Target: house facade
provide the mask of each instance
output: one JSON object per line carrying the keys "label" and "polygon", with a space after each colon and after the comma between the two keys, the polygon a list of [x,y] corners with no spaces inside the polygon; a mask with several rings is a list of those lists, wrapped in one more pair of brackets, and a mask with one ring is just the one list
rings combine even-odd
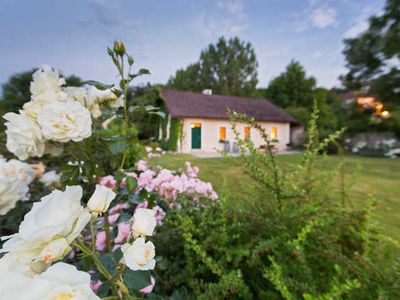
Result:
{"label": "house facade", "polygon": [[[237,152],[239,151],[235,136],[228,119],[227,114],[228,109],[254,117],[274,142],[275,148],[279,151],[286,149],[291,140],[291,125],[297,124],[295,119],[286,112],[265,99],[256,99],[232,96],[212,95],[211,91],[207,90],[202,93],[197,93],[180,91],[165,89],[161,89],[161,96],[165,104],[167,111],[166,139],[169,139],[177,133],[171,132],[171,123],[179,121],[179,136],[174,139],[177,143],[176,150],[181,153],[210,153],[223,150],[227,152]],[[237,124],[237,129],[242,138],[251,140],[256,147],[262,147],[265,143],[258,132],[254,129],[245,124]]]}

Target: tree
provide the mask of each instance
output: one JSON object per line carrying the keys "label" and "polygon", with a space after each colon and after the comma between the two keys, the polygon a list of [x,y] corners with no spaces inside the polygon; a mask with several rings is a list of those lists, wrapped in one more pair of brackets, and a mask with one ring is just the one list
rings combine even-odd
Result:
{"label": "tree", "polygon": [[286,71],[281,74],[270,82],[269,85],[265,91],[265,97],[269,99],[279,106],[284,108],[295,107],[303,107],[311,109],[313,101],[315,88],[316,88],[316,81],[314,77],[307,77],[304,68],[298,61],[292,60],[286,68]]}
{"label": "tree", "polygon": [[345,46],[344,53],[349,71],[342,78],[343,83],[350,89],[356,89],[367,83],[371,84],[370,93],[375,94],[381,98],[385,104],[394,108],[400,103],[400,2],[397,0],[387,0],[383,14],[371,17],[369,21],[369,28],[364,32],[354,38],[344,40]]}
{"label": "tree", "polygon": [[[7,82],[3,86],[2,92],[2,96],[0,99],[0,113],[3,114],[10,111],[15,112],[22,108],[24,103],[30,100],[30,84],[32,80],[32,74],[38,69],[33,69],[33,70],[20,73],[11,76]],[[65,78],[67,86],[82,86],[83,84],[82,80],[78,77],[74,75]]]}
{"label": "tree", "polygon": [[257,70],[258,64],[255,52],[251,44],[240,40],[238,37],[232,38],[227,41],[225,38],[221,37],[215,45],[211,44],[201,52],[200,57],[198,62],[190,65],[187,68],[178,70],[175,75],[169,79],[168,86],[174,88],[182,90],[189,90],[199,92],[205,89],[212,89],[214,93],[226,95],[247,96],[255,96],[257,92],[256,86],[258,82],[257,75]]}

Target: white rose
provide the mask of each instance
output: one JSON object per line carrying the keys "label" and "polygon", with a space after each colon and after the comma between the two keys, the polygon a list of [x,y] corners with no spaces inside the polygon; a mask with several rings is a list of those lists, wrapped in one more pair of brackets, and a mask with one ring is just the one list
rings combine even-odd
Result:
{"label": "white rose", "polygon": [[9,177],[12,177],[22,182],[23,184],[28,185],[32,182],[35,176],[35,172],[33,168],[28,164],[15,159],[10,159],[12,160],[7,161],[4,159],[0,159],[0,174],[2,174]]}
{"label": "white rose", "polygon": [[61,86],[66,83],[64,78],[60,78],[59,73],[55,70],[53,71],[49,65],[44,65],[34,73],[32,77],[33,79],[30,86],[30,91],[32,95],[32,101],[43,95],[47,93],[54,93],[52,94],[62,93]]}
{"label": "white rose", "polygon": [[10,210],[14,208],[16,204],[20,199],[21,190],[19,181],[15,179],[11,179],[6,177],[2,175],[0,175],[0,215],[4,215],[8,213]]}
{"label": "white rose", "polygon": [[85,227],[89,221],[91,216],[89,212],[81,206],[80,202],[82,195],[82,188],[79,186],[67,186],[65,192],[58,190],[53,191],[52,193],[42,198],[40,202],[34,203],[31,211],[26,214],[19,228],[19,232],[11,236],[4,244],[0,252],[9,252],[16,256],[21,255],[27,256],[29,253],[32,257],[31,262],[42,261],[42,251],[54,241],[61,238],[65,238],[68,243],[72,243]]}
{"label": "white rose", "polygon": [[94,192],[87,204],[87,206],[91,212],[103,213],[107,211],[110,205],[110,204],[115,197],[116,195],[111,189],[105,186],[97,184]]}
{"label": "white rose", "polygon": [[44,173],[40,179],[40,180],[44,185],[48,187],[58,183],[60,180],[60,174],[59,174],[54,170],[50,171],[49,171],[45,173]]}
{"label": "white rose", "polygon": [[40,127],[28,117],[26,115],[23,111],[20,111],[20,114],[12,113],[7,113],[2,117],[8,122],[5,122],[7,138],[6,146],[8,150],[16,155],[19,159],[23,160],[29,158],[27,157],[36,156],[40,157],[44,154],[45,148],[45,140],[43,137]]}
{"label": "white rose", "polygon": [[34,180],[35,172],[32,167],[28,164],[19,161],[15,159],[7,161],[0,157],[0,215],[3,215],[13,208],[14,208],[18,200],[23,200],[27,199],[27,194],[29,190],[29,184]]}
{"label": "white rose", "polygon": [[52,262],[63,258],[71,249],[68,242],[65,238],[62,238],[51,241],[49,244],[48,243],[45,247],[41,252],[40,256],[40,260],[48,264]]}
{"label": "white rose", "polygon": [[151,241],[145,242],[144,238],[139,238],[134,241],[132,245],[127,243],[121,246],[121,248],[123,255],[123,260],[126,265],[133,271],[140,270],[150,270],[154,269],[155,265],[155,247]]}
{"label": "white rose", "polygon": [[88,91],[88,98],[89,102],[93,102],[101,104],[103,103],[107,103],[112,107],[117,108],[123,106],[123,97],[119,97],[119,98],[113,93],[111,89],[100,90],[93,86],[91,86]]}
{"label": "white rose", "polygon": [[77,270],[75,266],[60,262],[50,267],[42,274],[32,277],[26,276],[12,271],[6,272],[0,275],[0,299],[36,300],[64,300],[68,299],[85,300],[100,300],[90,288],[90,274]]}
{"label": "white rose", "polygon": [[132,229],[134,236],[150,236],[152,235],[157,223],[155,216],[155,212],[153,210],[142,208],[138,208],[135,210],[134,217],[133,215],[134,220],[132,225]]}
{"label": "white rose", "polygon": [[65,102],[61,102],[49,104],[43,107],[38,116],[37,121],[41,128],[44,137],[50,140],[61,142],[75,141],[76,142],[80,141],[90,136],[92,132],[91,131],[92,120],[89,111],[79,103],[75,101],[69,101]]}
{"label": "white rose", "polygon": [[32,279],[24,274],[14,271],[4,271],[0,269],[0,299],[8,299],[25,300],[26,298],[21,298],[21,293],[26,290],[27,287],[30,283]]}
{"label": "white rose", "polygon": [[79,102],[80,103],[89,110],[93,118],[97,118],[101,116],[101,112],[99,103],[95,101],[98,99],[94,98],[95,97],[90,97],[88,90],[82,87],[67,87],[63,90],[65,90],[71,98]]}

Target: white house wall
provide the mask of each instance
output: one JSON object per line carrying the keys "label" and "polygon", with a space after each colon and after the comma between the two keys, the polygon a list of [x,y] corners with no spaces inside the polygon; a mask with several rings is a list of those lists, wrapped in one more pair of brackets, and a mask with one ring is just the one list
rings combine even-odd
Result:
{"label": "white house wall", "polygon": [[[188,118],[184,118],[182,131],[183,137],[179,143],[178,141],[178,150],[183,153],[200,152],[208,153],[223,149],[223,144],[219,143],[220,127],[226,127],[226,139],[230,144],[232,149],[232,143],[235,142],[235,137],[228,120],[206,119]],[[290,142],[290,123],[266,122],[259,122],[269,135],[271,134],[273,126],[278,129],[277,143],[275,144],[278,150],[282,150],[286,149],[286,145]],[[201,123],[201,149],[192,149],[192,144],[191,127],[192,123]],[[258,147],[265,144],[257,131],[251,128],[250,133],[251,139],[255,146]],[[242,139],[244,136],[244,124],[237,124],[237,129],[241,135]]]}

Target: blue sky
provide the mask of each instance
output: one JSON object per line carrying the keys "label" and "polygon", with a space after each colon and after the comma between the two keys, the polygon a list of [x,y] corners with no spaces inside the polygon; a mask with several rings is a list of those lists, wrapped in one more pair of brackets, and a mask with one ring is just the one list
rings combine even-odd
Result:
{"label": "blue sky", "polygon": [[366,28],[366,21],[370,15],[381,13],[385,0],[177,0],[18,0],[0,0],[0,83],[4,83],[11,74],[46,64],[61,70],[66,74],[75,74],[83,78],[111,82],[115,79],[115,72],[106,52],[106,47],[116,39],[122,39],[137,62],[136,66],[148,68],[153,74],[140,81],[149,81],[153,83],[165,83],[176,70],[196,61],[202,49],[222,35],[229,37],[235,35],[253,44],[259,61],[259,86],[266,86],[273,77],[279,75],[292,58],[299,60],[305,67],[308,73],[316,77],[319,85],[330,87],[338,84],[338,76],[344,72],[343,38],[354,36]]}

